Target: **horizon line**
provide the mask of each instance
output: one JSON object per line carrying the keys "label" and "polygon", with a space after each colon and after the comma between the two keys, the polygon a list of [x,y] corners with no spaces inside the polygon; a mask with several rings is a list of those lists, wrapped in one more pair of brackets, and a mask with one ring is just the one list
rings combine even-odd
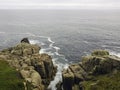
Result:
{"label": "horizon line", "polygon": [[29,3],[27,4],[0,4],[0,9],[120,9],[120,6],[118,4],[114,5],[110,3],[106,4],[83,4],[81,3],[82,4],[78,3],[66,3],[68,4],[64,3],[44,3],[38,4],[40,3],[36,4],[35,3],[31,4],[33,3]]}

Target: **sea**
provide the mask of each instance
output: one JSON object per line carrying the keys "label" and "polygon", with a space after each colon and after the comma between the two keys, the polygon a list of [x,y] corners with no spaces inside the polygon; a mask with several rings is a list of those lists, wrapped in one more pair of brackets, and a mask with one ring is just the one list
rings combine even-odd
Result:
{"label": "sea", "polygon": [[120,56],[120,10],[112,9],[114,10],[61,10],[43,10],[35,9],[27,10],[22,9],[22,10],[18,9],[18,10],[14,9],[2,10],[1,8],[0,13],[0,50],[10,47],[14,46],[19,43],[21,39],[27,37],[30,41],[31,44],[38,44],[41,48],[40,53],[45,53],[49,54],[52,58],[54,65],[58,66],[58,70],[54,79],[50,84],[50,85],[47,87],[53,89],[51,90],[56,90],[56,84],[60,81],[62,81],[62,77],[61,73],[63,69],[66,69],[69,65],[73,63],[77,63],[81,61],[81,57],[87,55],[89,55],[93,50],[98,49],[103,49],[107,50],[112,54],[119,56]]}

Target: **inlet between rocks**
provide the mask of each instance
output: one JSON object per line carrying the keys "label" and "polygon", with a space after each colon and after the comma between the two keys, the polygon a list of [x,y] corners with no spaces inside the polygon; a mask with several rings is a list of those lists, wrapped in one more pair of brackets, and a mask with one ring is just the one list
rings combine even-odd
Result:
{"label": "inlet between rocks", "polygon": [[[24,80],[24,84],[25,90],[96,90],[101,90],[99,89],[106,90],[108,87],[109,89],[114,88],[115,90],[119,90],[120,84],[120,76],[119,78],[120,72],[120,57],[118,57],[114,55],[110,55],[108,51],[104,50],[96,50],[91,53],[91,55],[86,56],[82,57],[81,62],[74,64],[72,64],[68,67],[68,65],[66,64],[59,63],[59,64],[55,62],[57,60],[53,59],[52,61],[52,57],[46,53],[39,53],[41,47],[35,44],[30,44],[26,37],[20,43],[13,47],[0,51],[0,60],[3,60],[9,63],[10,66],[15,68],[18,72],[19,71],[21,76]],[[66,65],[68,68],[65,68]],[[104,85],[100,84],[103,83],[104,83]],[[110,85],[108,84],[109,82],[110,84]]]}

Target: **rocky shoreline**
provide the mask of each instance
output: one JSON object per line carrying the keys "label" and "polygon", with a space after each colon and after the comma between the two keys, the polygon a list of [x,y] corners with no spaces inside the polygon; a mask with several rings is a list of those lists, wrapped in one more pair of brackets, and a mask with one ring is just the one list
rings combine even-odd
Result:
{"label": "rocky shoreline", "polygon": [[25,90],[47,90],[47,86],[48,86],[51,80],[53,80],[54,77],[57,69],[58,68],[54,66],[52,60],[51,56],[50,56],[47,54],[39,54],[40,49],[41,49],[38,45],[34,45],[30,44],[27,38],[25,38],[20,41],[22,42],[17,45],[13,47],[6,49],[2,50],[0,53],[0,60],[4,60],[8,62],[10,66],[15,68],[16,70],[20,72],[21,77],[24,78],[25,82],[24,80]]}
{"label": "rocky shoreline", "polygon": [[[120,71],[120,57],[118,57],[114,55],[110,55],[108,51],[104,50],[95,50],[90,55],[82,57],[81,62],[75,64],[71,64],[68,68],[69,69],[64,69],[62,72],[62,77],[63,81],[58,83],[56,87],[57,87],[57,90],[106,90],[106,88],[108,88],[107,90],[120,90],[117,88],[120,88],[120,77],[119,79]],[[48,90],[48,86],[53,79],[57,71],[57,67],[53,65],[52,57],[47,54],[40,54],[39,52],[41,48],[41,47],[35,44],[30,44],[28,39],[27,38],[23,38],[19,44],[13,47],[6,49],[2,50],[0,53],[0,60],[7,61],[11,67],[13,67],[19,72],[21,76],[24,80],[24,90]]]}
{"label": "rocky shoreline", "polygon": [[[117,75],[119,76],[120,74],[120,57],[118,57],[114,55],[109,55],[109,52],[104,50],[96,50],[92,52],[91,55],[82,57],[82,61],[76,64],[71,64],[67,70],[63,70],[62,74],[63,80],[63,89],[66,90],[119,90],[120,86],[120,77],[116,77]],[[115,82],[117,82],[118,83],[114,85]],[[102,84],[104,85],[101,85]],[[112,85],[109,85],[110,84]]]}

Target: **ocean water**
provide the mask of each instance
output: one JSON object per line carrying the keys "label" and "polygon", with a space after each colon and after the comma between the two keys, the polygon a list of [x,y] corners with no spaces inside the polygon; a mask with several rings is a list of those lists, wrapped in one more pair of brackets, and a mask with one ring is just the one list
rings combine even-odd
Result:
{"label": "ocean water", "polygon": [[49,88],[52,88],[52,90],[56,90],[56,86],[55,88],[56,83],[62,80],[61,73],[63,69],[63,68],[67,68],[69,64],[78,62],[81,60],[81,56],[87,55],[88,54],[92,51],[96,49],[105,49],[111,52],[111,54],[115,54],[119,56],[120,56],[120,10],[0,10],[0,51],[4,48],[10,47],[17,44],[22,38],[27,37],[29,38],[30,42],[31,43],[40,45],[42,49],[41,48],[40,53],[47,53],[52,56],[54,64],[58,66],[58,71],[54,80],[50,83]]}

